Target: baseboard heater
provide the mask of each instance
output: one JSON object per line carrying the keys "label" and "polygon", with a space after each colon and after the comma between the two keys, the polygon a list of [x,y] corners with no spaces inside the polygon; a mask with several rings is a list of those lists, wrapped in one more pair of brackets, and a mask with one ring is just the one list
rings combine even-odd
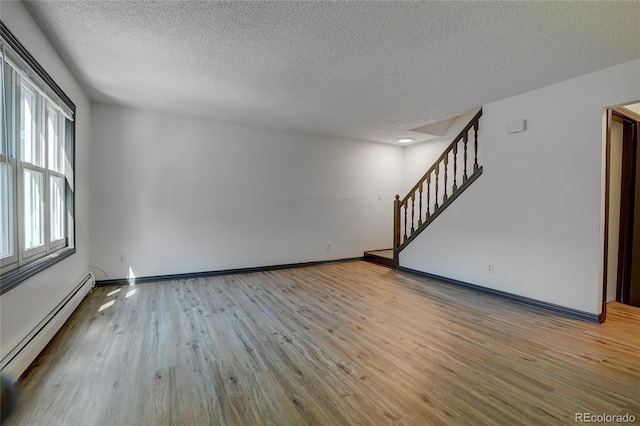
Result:
{"label": "baseboard heater", "polygon": [[88,292],[95,286],[95,278],[92,273],[88,273],[86,276],[82,277],[66,297],[55,307],[8,353],[4,356],[0,362],[2,372],[5,373],[14,380],[18,379],[46,346],[75,310]]}

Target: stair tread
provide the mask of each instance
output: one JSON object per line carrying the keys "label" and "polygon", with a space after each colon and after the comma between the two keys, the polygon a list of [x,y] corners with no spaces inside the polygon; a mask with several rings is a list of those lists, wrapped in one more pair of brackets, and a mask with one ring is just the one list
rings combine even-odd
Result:
{"label": "stair tread", "polygon": [[380,249],[378,250],[371,250],[365,251],[365,255],[369,255],[373,256],[384,257],[389,259],[393,259],[394,257],[393,249]]}

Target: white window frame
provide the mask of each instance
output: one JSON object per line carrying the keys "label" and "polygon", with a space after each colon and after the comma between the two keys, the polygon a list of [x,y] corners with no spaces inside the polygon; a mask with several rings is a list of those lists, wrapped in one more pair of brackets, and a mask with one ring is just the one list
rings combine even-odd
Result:
{"label": "white window frame", "polygon": [[[18,261],[18,250],[16,247],[16,241],[18,238],[17,216],[18,214],[17,209],[18,201],[16,196],[17,192],[17,186],[16,171],[10,174],[9,182],[1,182],[2,185],[8,185],[11,189],[11,193],[13,196],[10,202],[9,210],[11,215],[10,240],[13,244],[13,250],[12,254],[1,259],[2,271],[4,273],[5,265],[10,267],[13,265],[17,265]],[[14,171],[17,167],[16,160],[9,155],[8,163]],[[0,154],[0,162],[7,163],[7,160],[4,154]],[[2,217],[1,220],[9,220],[9,218]]]}
{"label": "white window frame", "polygon": [[[47,220],[48,192],[46,187],[47,181],[46,177],[47,173],[46,167],[47,163],[47,147],[46,142],[38,141],[40,153],[40,160],[44,167],[22,160],[22,148],[17,133],[14,139],[17,163],[18,203],[18,237],[17,245],[19,254],[18,259],[18,265],[14,265],[13,268],[46,255],[48,251],[46,235],[47,235]],[[40,220],[40,229],[42,244],[27,249],[25,238],[26,234],[25,227],[25,184],[24,180],[25,170],[39,173],[42,177],[41,189],[43,193]],[[28,91],[35,94],[36,101],[35,110],[35,116],[33,122],[36,139],[45,139],[43,124],[45,123],[43,115],[44,103],[36,88],[17,74],[14,86],[16,93],[16,129],[20,129],[22,109],[20,107],[20,98],[23,87]]]}
{"label": "white window frame", "polygon": [[[12,237],[12,253],[0,259],[0,271],[2,280],[0,295],[18,285],[21,281],[61,260],[75,252],[75,233],[74,166],[75,106],[45,71],[0,20],[0,60],[7,75],[3,76],[4,90],[2,94],[0,113],[0,129],[7,134],[6,145],[0,152],[0,163],[10,165],[10,179],[0,183],[11,189],[9,210],[11,218],[0,216],[0,220],[10,220]],[[38,172],[42,178],[41,193],[40,231],[42,244],[27,249],[25,237],[26,232],[25,205],[26,190],[25,175],[26,171]],[[23,161],[20,133],[21,107],[21,92],[23,88],[35,95],[34,129],[40,151],[39,164]],[[54,179],[62,183],[58,209],[54,211]],[[62,237],[54,238],[54,216],[60,219]],[[55,134],[50,133],[49,120],[55,113],[55,124],[52,128]],[[49,144],[55,143],[55,149]],[[65,148],[65,143],[72,144]]]}

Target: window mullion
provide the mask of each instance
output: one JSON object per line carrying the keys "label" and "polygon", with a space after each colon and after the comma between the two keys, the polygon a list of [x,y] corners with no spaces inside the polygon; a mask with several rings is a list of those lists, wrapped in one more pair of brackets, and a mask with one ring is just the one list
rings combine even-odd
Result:
{"label": "window mullion", "polygon": [[50,252],[50,186],[49,169],[49,147],[47,119],[47,102],[45,98],[41,93],[38,96],[40,100],[40,115],[38,123],[40,128],[38,133],[43,141],[44,142],[40,144],[43,152],[43,163],[44,167],[43,174],[43,186],[44,194],[42,219],[43,223],[43,236],[46,254]]}
{"label": "window mullion", "polygon": [[15,96],[16,102],[15,125],[17,130],[15,136],[17,172],[17,209],[18,215],[16,219],[19,231],[17,240],[19,265],[24,264],[24,254],[26,250],[26,234],[25,230],[24,193],[24,163],[22,159],[25,154],[22,149],[28,144],[25,142],[24,147],[20,137],[21,127],[21,114],[22,116],[21,101],[22,79],[16,72]]}
{"label": "window mullion", "polygon": [[16,232],[14,245],[18,259],[18,266],[22,264],[23,253],[25,248],[24,237],[24,222],[23,217],[24,205],[23,183],[22,156],[22,145],[19,140],[20,124],[20,77],[14,72],[13,96],[14,104],[12,122],[15,130],[12,138],[14,147],[15,161],[15,186],[14,201],[15,205],[14,210],[15,218],[14,216],[15,228]]}

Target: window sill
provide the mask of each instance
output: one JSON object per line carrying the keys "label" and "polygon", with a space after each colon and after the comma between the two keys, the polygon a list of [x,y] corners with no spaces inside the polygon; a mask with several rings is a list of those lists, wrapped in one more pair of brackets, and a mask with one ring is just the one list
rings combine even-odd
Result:
{"label": "window sill", "polygon": [[1,276],[0,289],[0,296],[19,285],[21,282],[34,275],[44,270],[75,253],[75,247],[67,247],[45,257],[32,262],[26,265],[6,273]]}

